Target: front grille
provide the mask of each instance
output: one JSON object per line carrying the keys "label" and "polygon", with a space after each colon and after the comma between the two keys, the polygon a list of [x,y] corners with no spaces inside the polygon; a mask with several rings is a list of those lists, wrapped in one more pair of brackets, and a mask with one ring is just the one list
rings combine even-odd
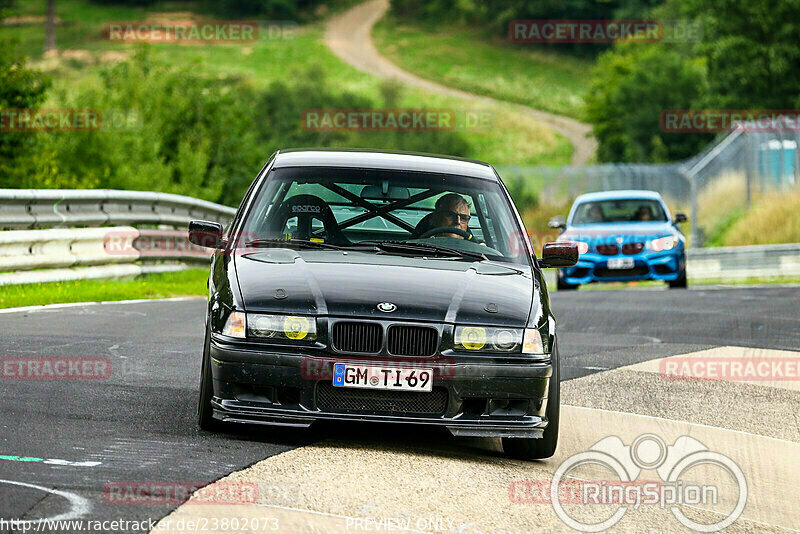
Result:
{"label": "front grille", "polygon": [[344,352],[367,353],[376,353],[380,351],[382,344],[382,329],[381,325],[377,323],[361,322],[336,322],[333,327],[332,338],[334,347],[338,350]]}
{"label": "front grille", "polygon": [[649,268],[646,266],[636,266],[630,269],[616,269],[600,268],[602,267],[595,268],[594,273],[595,277],[600,278],[613,278],[624,277],[643,276],[649,274]]}
{"label": "front grille", "polygon": [[433,415],[443,414],[446,409],[448,396],[445,388],[435,388],[430,392],[417,392],[382,390],[371,390],[335,387],[329,382],[320,382],[317,387],[316,403],[318,409],[329,411],[339,411],[369,413]]}
{"label": "front grille", "polygon": [[597,245],[597,250],[599,254],[606,255],[616,255],[619,249],[617,245],[613,244],[609,245],[604,244],[602,245]]}
{"label": "front grille", "polygon": [[390,327],[388,331],[388,350],[390,354],[401,356],[430,356],[436,354],[438,347],[438,331],[434,328],[429,327],[407,326],[396,325]]}
{"label": "front grille", "polygon": [[637,243],[627,243],[622,246],[622,252],[625,254],[637,254],[642,251],[644,247],[644,243],[639,242]]}

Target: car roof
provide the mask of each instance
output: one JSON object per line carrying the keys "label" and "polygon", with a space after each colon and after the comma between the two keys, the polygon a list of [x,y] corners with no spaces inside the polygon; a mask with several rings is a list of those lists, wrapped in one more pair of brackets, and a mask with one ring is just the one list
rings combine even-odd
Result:
{"label": "car roof", "polygon": [[459,157],[413,152],[361,149],[334,149],[307,148],[303,149],[291,149],[277,151],[273,168],[298,167],[329,167],[398,170],[429,172],[460,175],[497,181],[497,176],[492,166],[484,162]]}
{"label": "car roof", "polygon": [[613,191],[605,191],[588,193],[580,195],[575,199],[575,204],[586,201],[606,200],[627,199],[646,199],[663,200],[657,191],[643,190],[615,190]]}

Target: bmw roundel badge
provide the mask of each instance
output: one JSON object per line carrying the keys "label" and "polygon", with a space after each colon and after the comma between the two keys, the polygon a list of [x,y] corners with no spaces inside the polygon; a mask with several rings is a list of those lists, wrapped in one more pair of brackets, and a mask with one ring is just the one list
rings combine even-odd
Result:
{"label": "bmw roundel badge", "polygon": [[389,302],[382,302],[377,305],[378,309],[383,312],[390,313],[396,310],[397,308],[398,307],[394,304]]}

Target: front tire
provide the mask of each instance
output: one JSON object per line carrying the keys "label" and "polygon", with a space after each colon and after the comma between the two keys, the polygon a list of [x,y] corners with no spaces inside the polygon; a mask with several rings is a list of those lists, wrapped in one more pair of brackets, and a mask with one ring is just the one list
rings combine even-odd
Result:
{"label": "front tire", "polygon": [[210,334],[207,328],[204,346],[201,376],[201,383],[197,414],[198,418],[198,426],[203,430],[212,432],[221,430],[222,423],[213,418],[213,409],[211,405],[211,400],[213,396],[213,380],[210,365]]}
{"label": "front tire", "polygon": [[559,274],[556,281],[558,290],[577,290],[579,286],[578,284],[570,284],[564,281],[563,277]]}
{"label": "front tire", "polygon": [[680,275],[673,281],[668,282],[670,288],[675,288],[686,289],[688,286],[685,267],[680,273]]}
{"label": "front tire", "polygon": [[558,355],[557,346],[554,346],[552,355],[553,369],[553,374],[550,379],[546,410],[546,416],[548,420],[548,424],[543,433],[543,438],[502,438],[504,452],[510,457],[526,460],[545,459],[553,456],[556,450],[558,441],[560,412],[560,359]]}

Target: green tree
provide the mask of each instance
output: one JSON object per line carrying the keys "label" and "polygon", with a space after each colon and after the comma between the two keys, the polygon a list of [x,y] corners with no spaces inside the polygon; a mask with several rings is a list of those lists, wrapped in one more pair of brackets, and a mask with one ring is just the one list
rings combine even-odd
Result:
{"label": "green tree", "polygon": [[[0,121],[6,123],[8,116],[2,117],[3,112],[16,109],[29,110],[36,109],[45,99],[50,80],[40,72],[26,67],[26,58],[20,53],[15,42],[5,39],[0,39]],[[28,174],[38,148],[39,135],[35,133],[16,132],[10,131],[6,128],[0,128],[0,187],[16,187],[20,180]]]}
{"label": "green tree", "polygon": [[702,60],[688,59],[677,50],[664,46],[641,47],[633,44],[603,54],[594,69],[586,98],[586,115],[599,142],[598,159],[604,161],[662,162],[687,157],[695,153],[709,140],[708,136],[664,133],[660,127],[661,112],[665,110],[690,108],[705,93],[707,85]]}
{"label": "green tree", "polygon": [[791,107],[797,97],[800,84],[800,47],[796,44],[800,31],[800,0],[767,0],[756,2],[743,2],[736,0],[687,0],[681,7],[688,15],[696,17],[703,24],[703,38],[695,51],[706,57],[708,68],[709,96],[704,105],[711,107],[742,109],[758,108],[767,109],[782,109]]}

